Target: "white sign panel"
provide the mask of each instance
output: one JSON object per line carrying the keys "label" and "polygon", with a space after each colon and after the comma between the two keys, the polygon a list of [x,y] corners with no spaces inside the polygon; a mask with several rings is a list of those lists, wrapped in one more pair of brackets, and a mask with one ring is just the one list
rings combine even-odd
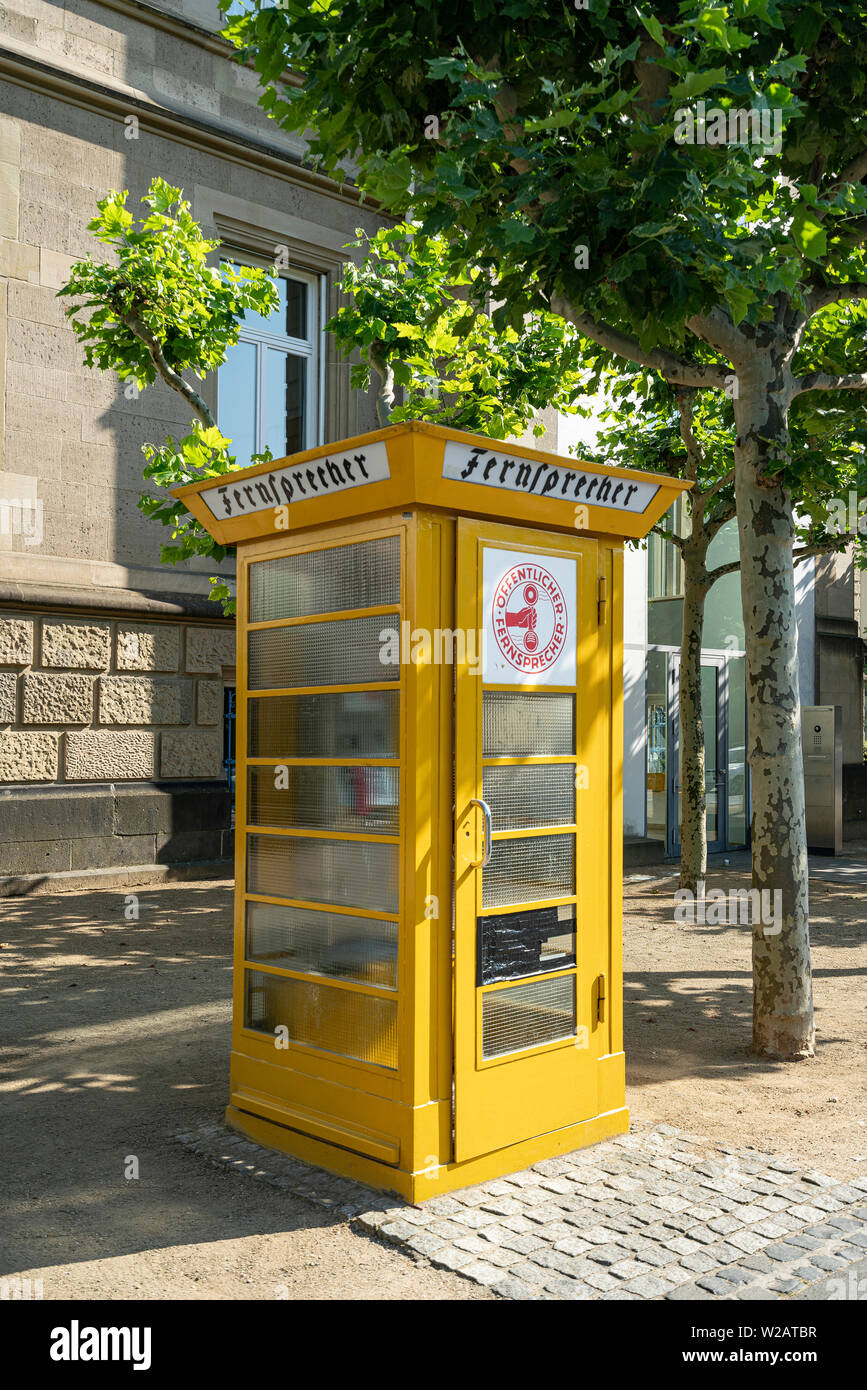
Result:
{"label": "white sign panel", "polygon": [[622,512],[643,513],[659,490],[659,485],[626,479],[598,472],[590,472],[566,465],[558,467],[541,461],[517,457],[482,446],[469,447],[449,440],[445,446],[442,478],[580,504],[602,507]]}
{"label": "white sign panel", "polygon": [[512,684],[569,685],[576,681],[577,620],[577,562],[573,558],[508,551],[486,547],[483,551],[483,679],[489,683]]}
{"label": "white sign panel", "polygon": [[286,467],[276,468],[243,481],[233,481],[231,474],[219,485],[202,491],[201,496],[214,516],[221,520],[252,514],[386,480],[390,477],[386,445],[382,442],[375,442],[346,455],[336,453],[328,454]]}

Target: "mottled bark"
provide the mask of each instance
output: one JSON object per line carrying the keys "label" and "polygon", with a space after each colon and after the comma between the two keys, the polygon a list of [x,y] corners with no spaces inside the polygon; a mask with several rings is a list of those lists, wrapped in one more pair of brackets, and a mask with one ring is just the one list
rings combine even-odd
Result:
{"label": "mottled bark", "polygon": [[379,386],[376,399],[376,409],[378,421],[381,426],[388,426],[391,421],[391,413],[394,407],[395,394],[394,387],[394,373],[392,365],[388,362],[383,352],[374,345],[370,353],[370,361],[379,378]]}
{"label": "mottled bark", "polygon": [[740,543],[742,601],[746,637],[749,761],[752,783],[752,885],[761,892],[780,893],[781,914],[776,925],[757,923],[753,928],[753,1051],[778,1058],[793,1059],[813,1055],[815,1041],[809,934],[807,864],[794,587],[792,499],[788,491],[768,476],[777,471],[788,450],[788,412],[794,388],[786,353],[775,343],[756,349],[738,375],[739,394],[734,403],[737,434],[735,453],[736,493]]}
{"label": "mottled bark", "polygon": [[705,564],[707,544],[694,520],[692,530],[700,533],[683,547],[684,585],[681,654],[679,677],[679,776],[681,795],[680,838],[681,842],[680,887],[698,895],[702,892],[707,865],[705,754],[701,699],[701,654],[707,578]]}

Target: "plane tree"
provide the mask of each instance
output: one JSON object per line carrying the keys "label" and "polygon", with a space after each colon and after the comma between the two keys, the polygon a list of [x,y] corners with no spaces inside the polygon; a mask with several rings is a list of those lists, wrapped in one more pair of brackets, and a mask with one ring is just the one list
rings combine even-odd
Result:
{"label": "plane tree", "polygon": [[598,0],[587,6],[560,0],[423,0],[399,7],[382,0],[251,1],[226,30],[261,78],[263,108],[286,129],[308,133],[310,162],[339,178],[352,177],[392,215],[414,214],[425,234],[447,236],[457,264],[478,263],[498,292],[497,324],[517,326],[529,312],[551,310],[573,325],[607,366],[644,367],[675,387],[730,393],[734,417],[734,486],[739,528],[753,799],[753,887],[782,894],[782,929],[753,931],[753,1048],[776,1058],[803,1058],[815,1050],[795,627],[792,482],[804,462],[791,448],[790,417],[795,401],[821,393],[835,404],[867,388],[867,334],[858,307],[867,294],[867,113],[867,8],[862,0],[717,0],[661,0],[651,13]]}

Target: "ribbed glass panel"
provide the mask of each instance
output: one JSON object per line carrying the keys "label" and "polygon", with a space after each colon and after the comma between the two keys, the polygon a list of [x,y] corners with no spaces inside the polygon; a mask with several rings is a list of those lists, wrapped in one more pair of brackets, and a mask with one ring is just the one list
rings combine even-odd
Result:
{"label": "ribbed glass panel", "polygon": [[286,1027],[289,1041],[393,1069],[397,1067],[397,1001],[338,989],[327,985],[279,977],[248,969],[246,976],[245,1027],[273,1035],[277,1028]]}
{"label": "ribbed glass panel", "polygon": [[399,691],[329,692],[256,698],[247,701],[248,756],[287,759],[298,757],[333,757],[343,755],[359,758],[378,758],[397,757],[399,752]]}
{"label": "ribbed glass panel", "polygon": [[574,824],[575,810],[575,767],[570,763],[525,767],[488,767],[483,770],[483,797],[491,809],[493,830],[502,830]]}
{"label": "ribbed glass panel", "polygon": [[249,825],[301,829],[328,829],[391,834],[398,834],[398,767],[305,767],[279,765],[275,767],[252,767],[248,769],[248,794],[247,821]]}
{"label": "ribbed glass panel", "polygon": [[483,696],[483,756],[488,757],[510,757],[570,755],[574,753],[574,697],[566,694],[484,691]]}
{"label": "ribbed glass panel", "polygon": [[482,997],[482,1057],[489,1058],[523,1049],[536,1047],[575,1035],[577,1022],[575,976],[569,975],[522,984],[486,993]]}
{"label": "ribbed glass panel", "polygon": [[247,848],[247,892],[394,913],[398,912],[398,845],[289,836],[249,834]]}
{"label": "ribbed glass panel", "polygon": [[483,907],[493,907],[569,896],[575,893],[574,858],[574,834],[494,841],[491,861],[483,871]]}
{"label": "ribbed glass panel", "polygon": [[391,654],[388,633],[397,629],[397,620],[386,615],[338,620],[253,631],[248,634],[249,668],[249,687],[254,690],[286,687],[351,684],[396,680],[400,677],[399,667],[389,661]]}
{"label": "ribbed glass panel", "polygon": [[353,544],[289,555],[253,563],[249,566],[250,622],[295,618],[343,610],[398,604],[400,600],[400,537],[395,535]]}
{"label": "ribbed glass panel", "polygon": [[304,973],[318,974],[390,989],[397,989],[398,923],[285,905],[248,902],[246,906],[247,921],[246,956],[249,961]]}

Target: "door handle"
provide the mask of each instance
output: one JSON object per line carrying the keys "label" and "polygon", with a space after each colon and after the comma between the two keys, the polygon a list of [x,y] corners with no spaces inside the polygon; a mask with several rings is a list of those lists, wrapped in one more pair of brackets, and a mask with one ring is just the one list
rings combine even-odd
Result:
{"label": "door handle", "polygon": [[474,868],[484,868],[490,861],[492,853],[492,818],[490,808],[485,800],[478,798],[472,798],[469,805],[478,807],[483,811],[485,828],[485,847],[482,859],[475,863],[471,863],[469,867]]}

